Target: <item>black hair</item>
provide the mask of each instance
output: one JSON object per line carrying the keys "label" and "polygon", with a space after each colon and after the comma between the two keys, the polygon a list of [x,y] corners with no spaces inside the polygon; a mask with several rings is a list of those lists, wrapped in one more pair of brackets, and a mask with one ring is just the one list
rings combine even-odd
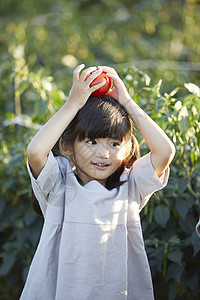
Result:
{"label": "black hair", "polygon": [[[92,139],[103,138],[111,138],[127,142],[131,142],[130,150],[126,157],[122,162],[121,166],[106,180],[105,187],[110,190],[120,186],[126,181],[120,181],[120,177],[125,168],[130,168],[135,160],[140,157],[140,153],[138,143],[133,134],[133,122],[124,108],[114,99],[108,95],[105,95],[101,97],[89,97],[85,105],[80,110],[65,130],[55,145],[52,150],[54,156],[63,156],[63,154],[60,150],[59,144],[61,139],[72,146],[77,137],[80,142],[86,138]],[[32,201],[34,205],[36,205],[34,199]]]}
{"label": "black hair", "polygon": [[132,127],[132,123],[130,118],[127,113],[119,103],[112,98],[107,95],[100,98],[94,98],[90,97],[86,103],[69,125],[66,129],[62,135],[63,140],[73,143],[77,136],[80,142],[86,138],[94,139],[97,138],[110,138],[117,139],[122,141],[126,135],[131,133]]}

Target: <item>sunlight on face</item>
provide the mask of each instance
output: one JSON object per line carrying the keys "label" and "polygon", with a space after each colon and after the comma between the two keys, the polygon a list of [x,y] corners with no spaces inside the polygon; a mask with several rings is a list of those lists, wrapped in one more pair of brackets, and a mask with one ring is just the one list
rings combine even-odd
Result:
{"label": "sunlight on face", "polygon": [[114,139],[108,138],[104,138],[92,139],[87,138],[81,141],[76,139],[73,146],[73,161],[76,168],[77,174],[83,183],[84,184],[92,180],[96,180],[103,184],[104,184],[108,177],[112,175],[121,165],[124,158],[126,157],[130,150],[130,145],[126,142]]}

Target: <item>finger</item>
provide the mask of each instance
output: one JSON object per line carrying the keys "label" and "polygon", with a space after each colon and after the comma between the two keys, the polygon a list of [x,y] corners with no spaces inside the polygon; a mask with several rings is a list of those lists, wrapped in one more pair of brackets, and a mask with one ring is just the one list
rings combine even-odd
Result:
{"label": "finger", "polygon": [[90,88],[91,92],[91,93],[95,91],[105,85],[106,82],[102,82],[99,84],[95,85]]}
{"label": "finger", "polygon": [[109,89],[106,94],[107,94],[112,97],[113,93],[113,90]]}
{"label": "finger", "polygon": [[79,77],[79,75],[80,71],[86,66],[83,64],[82,64],[77,67],[75,69],[73,73],[73,82],[78,81]]}
{"label": "finger", "polygon": [[97,67],[90,67],[88,68],[82,72],[81,77],[80,75],[80,79],[84,81],[86,79],[87,75],[97,70]]}
{"label": "finger", "polygon": [[114,74],[106,73],[107,76],[111,79],[112,79],[112,80],[114,84],[115,85],[119,84],[121,81],[120,77],[119,76]]}
{"label": "finger", "polygon": [[105,74],[112,80],[113,85],[112,90],[111,88],[108,92],[109,96],[111,94],[113,94],[124,85],[122,81],[119,77],[118,75],[114,75],[109,73]]}
{"label": "finger", "polygon": [[111,78],[113,79],[117,79],[119,77],[115,75],[116,74],[108,73],[107,71],[106,75]]}
{"label": "finger", "polygon": [[117,73],[114,68],[106,66],[98,66],[98,68],[102,68],[103,71],[106,72],[113,74],[116,74]]}
{"label": "finger", "polygon": [[99,69],[94,72],[85,80],[88,84],[89,86],[93,81],[93,80],[101,74],[103,70],[101,69]]}

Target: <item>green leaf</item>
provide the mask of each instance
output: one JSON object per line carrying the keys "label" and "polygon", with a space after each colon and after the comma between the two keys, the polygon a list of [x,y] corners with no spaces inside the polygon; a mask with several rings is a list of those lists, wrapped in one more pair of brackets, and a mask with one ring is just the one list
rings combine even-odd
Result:
{"label": "green leaf", "polygon": [[190,235],[195,231],[195,227],[197,222],[193,215],[192,214],[188,214],[187,217],[187,222],[183,219],[181,218],[180,217],[178,221],[180,229],[184,232],[182,233],[188,233],[186,234]]}
{"label": "green leaf", "polygon": [[172,236],[169,240],[169,244],[180,245],[180,239],[175,235],[176,236]]}
{"label": "green leaf", "polygon": [[4,210],[6,205],[4,199],[2,198],[0,198],[0,216],[1,216]]}
{"label": "green leaf", "polygon": [[16,261],[16,254],[12,253],[11,254],[3,253],[1,256],[3,260],[3,262],[0,267],[0,276],[5,275],[7,275],[8,274],[15,263]]}
{"label": "green leaf", "polygon": [[19,87],[19,91],[21,95],[29,86],[29,83],[27,79],[26,81],[24,81],[20,82]]}
{"label": "green leaf", "polygon": [[177,294],[177,289],[176,282],[174,281],[172,281],[169,286],[168,295],[168,296],[170,300],[174,300],[176,298]]}
{"label": "green leaf", "polygon": [[182,261],[183,254],[180,250],[176,250],[172,252],[169,252],[167,255],[168,259],[180,265],[181,265]]}
{"label": "green leaf", "polygon": [[161,109],[164,105],[166,102],[163,98],[160,98],[156,100],[156,107],[157,111]]}
{"label": "green leaf", "polygon": [[193,295],[198,293],[197,297],[194,298],[194,300],[199,300],[199,279],[197,273],[198,272],[194,272],[190,277],[188,276],[187,280],[187,284],[191,289],[192,290],[196,292],[194,293],[193,294]]}
{"label": "green leaf", "polygon": [[53,90],[53,92],[54,104],[58,105],[56,106],[61,106],[63,102],[63,101],[58,91],[57,90]]}
{"label": "green leaf", "polygon": [[14,222],[15,227],[22,229],[24,228],[24,224],[22,220],[19,219]]}
{"label": "green leaf", "polygon": [[196,232],[197,231],[194,231],[191,237],[192,247],[193,245],[194,255],[196,255],[200,250],[200,239]]}
{"label": "green leaf", "polygon": [[160,225],[165,228],[168,221],[170,217],[170,212],[168,208],[168,207],[165,206],[161,204],[162,205],[157,206],[154,211],[154,217],[156,222]]}
{"label": "green leaf", "polygon": [[172,278],[176,280],[178,282],[180,282],[180,280],[182,273],[184,269],[184,264],[180,265],[176,263],[172,263],[168,268],[167,273],[167,279],[171,279]]}
{"label": "green leaf", "polygon": [[190,122],[188,114],[188,111],[186,106],[183,106],[179,112],[178,119],[178,126],[179,130],[180,130],[185,133],[190,127]]}
{"label": "green leaf", "polygon": [[190,209],[193,205],[194,201],[192,197],[188,198],[188,199],[185,197],[178,197],[177,201],[176,202],[176,206],[175,204],[176,209],[182,218],[185,219],[186,216]]}
{"label": "green leaf", "polygon": [[200,110],[200,102],[199,97],[195,97],[195,108],[196,106],[198,113]]}
{"label": "green leaf", "polygon": [[24,216],[24,221],[27,226],[29,226],[37,219],[37,215],[33,210],[31,207],[30,209],[28,209]]}
{"label": "green leaf", "polygon": [[189,182],[190,182],[190,178],[186,178],[188,177],[184,178],[180,178],[180,180],[178,182],[178,190],[181,194],[185,191],[187,187]]}

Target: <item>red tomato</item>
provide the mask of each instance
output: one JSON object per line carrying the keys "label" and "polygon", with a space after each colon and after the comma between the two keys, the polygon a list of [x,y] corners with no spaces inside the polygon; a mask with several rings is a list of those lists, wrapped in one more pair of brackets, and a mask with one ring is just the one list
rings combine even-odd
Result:
{"label": "red tomato", "polygon": [[[94,79],[90,85],[91,87],[95,85],[102,83],[100,82],[105,82],[105,85],[95,91],[91,94],[91,96],[96,97],[100,97],[107,93],[111,86],[111,80],[108,76],[107,77],[105,72],[102,72],[98,77]],[[89,74],[86,79],[91,75],[92,74]]]}

